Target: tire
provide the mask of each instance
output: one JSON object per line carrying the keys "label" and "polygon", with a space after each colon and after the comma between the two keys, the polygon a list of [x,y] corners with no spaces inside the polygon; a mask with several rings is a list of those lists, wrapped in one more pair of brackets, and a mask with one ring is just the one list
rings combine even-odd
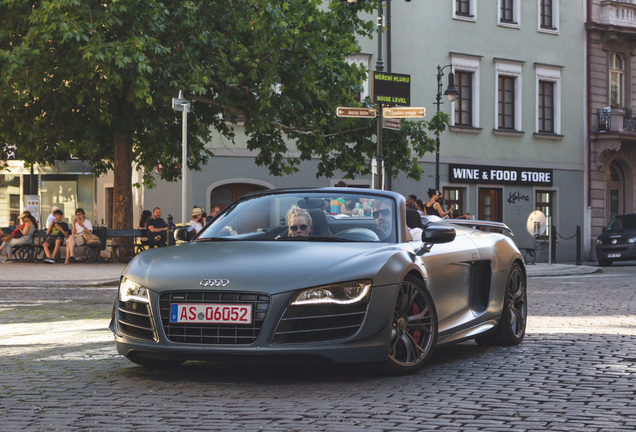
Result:
{"label": "tire", "polygon": [[390,346],[388,358],[384,365],[384,371],[392,375],[402,375],[416,372],[432,357],[437,341],[438,324],[436,312],[432,298],[421,281],[415,277],[407,276],[402,283],[395,304]]}
{"label": "tire", "polygon": [[603,267],[608,267],[612,266],[612,262],[611,260],[599,259],[598,261],[600,266]]}
{"label": "tire", "polygon": [[495,332],[486,336],[475,338],[476,342],[482,345],[495,345],[508,346],[520,344],[524,338],[527,320],[527,287],[526,276],[523,270],[519,264],[515,263],[511,268],[506,287],[502,313],[499,324]]}

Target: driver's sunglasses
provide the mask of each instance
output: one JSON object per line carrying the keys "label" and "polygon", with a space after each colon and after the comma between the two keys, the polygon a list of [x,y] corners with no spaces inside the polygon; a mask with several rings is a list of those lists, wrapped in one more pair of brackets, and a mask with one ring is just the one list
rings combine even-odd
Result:
{"label": "driver's sunglasses", "polygon": [[373,211],[373,213],[372,214],[374,219],[378,219],[380,216],[381,215],[385,217],[389,217],[391,214],[391,210],[389,209],[381,209],[379,210]]}
{"label": "driver's sunglasses", "polygon": [[299,230],[300,229],[301,231],[305,231],[308,229],[308,225],[304,224],[300,224],[302,225],[293,225],[288,228],[293,232],[295,232]]}

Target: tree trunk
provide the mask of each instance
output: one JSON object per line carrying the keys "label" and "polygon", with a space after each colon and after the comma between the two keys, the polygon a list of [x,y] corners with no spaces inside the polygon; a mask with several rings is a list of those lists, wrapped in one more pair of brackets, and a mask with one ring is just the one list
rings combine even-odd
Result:
{"label": "tree trunk", "polygon": [[[114,229],[127,229],[136,228],[133,222],[132,177],[133,164],[132,157],[133,153],[132,148],[132,138],[123,136],[116,132],[113,134],[114,146],[114,186],[113,213],[112,217]],[[119,259],[123,261],[129,260],[133,255],[133,238],[115,238],[115,244],[117,245],[115,253],[119,252]]]}

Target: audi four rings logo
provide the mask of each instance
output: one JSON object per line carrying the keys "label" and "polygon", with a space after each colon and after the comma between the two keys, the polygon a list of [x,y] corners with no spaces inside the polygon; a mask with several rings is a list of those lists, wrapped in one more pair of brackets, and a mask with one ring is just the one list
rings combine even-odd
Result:
{"label": "audi four rings logo", "polygon": [[225,279],[205,279],[200,282],[201,287],[202,286],[207,287],[223,287],[227,286],[230,282],[229,280]]}

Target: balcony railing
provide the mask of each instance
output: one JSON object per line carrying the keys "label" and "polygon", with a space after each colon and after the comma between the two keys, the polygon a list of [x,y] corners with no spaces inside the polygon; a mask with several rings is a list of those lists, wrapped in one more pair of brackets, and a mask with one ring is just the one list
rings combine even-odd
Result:
{"label": "balcony railing", "polygon": [[598,111],[598,132],[636,132],[636,117],[631,109],[620,109],[607,107]]}
{"label": "balcony railing", "polygon": [[627,1],[624,0],[620,1],[611,1],[601,2],[601,24],[625,27],[636,27],[636,4],[631,0]]}

